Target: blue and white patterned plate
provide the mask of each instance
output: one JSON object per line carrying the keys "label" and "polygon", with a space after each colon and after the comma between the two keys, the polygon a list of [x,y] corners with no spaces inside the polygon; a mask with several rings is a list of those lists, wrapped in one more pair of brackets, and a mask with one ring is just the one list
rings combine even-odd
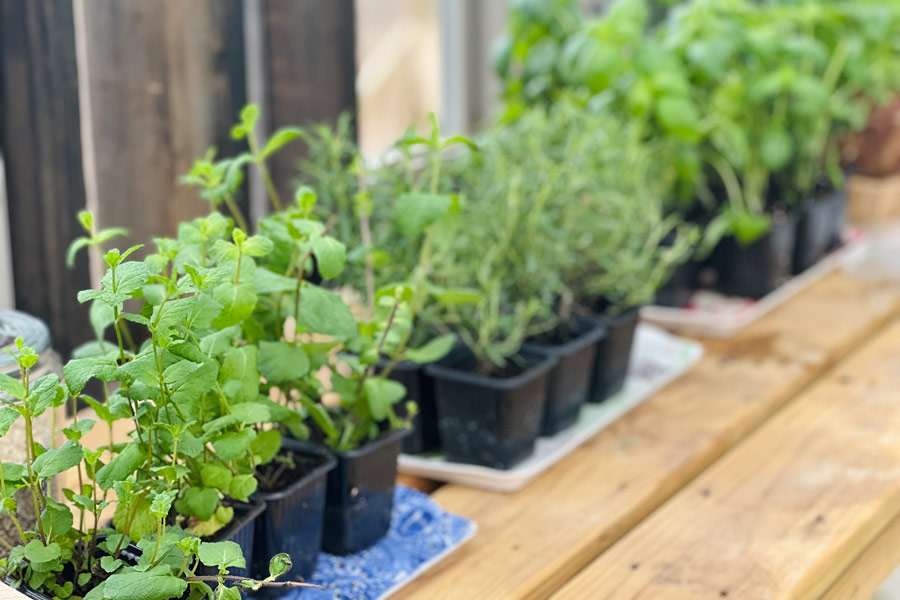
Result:
{"label": "blue and white patterned plate", "polygon": [[292,600],[373,600],[385,598],[414,579],[457,549],[475,534],[478,526],[472,521],[446,512],[426,495],[410,488],[398,485],[396,489],[391,527],[387,535],[373,546],[355,554],[344,556],[335,556],[322,552],[319,557],[317,568],[309,582],[324,586],[325,590],[307,588],[294,591],[283,597]]}

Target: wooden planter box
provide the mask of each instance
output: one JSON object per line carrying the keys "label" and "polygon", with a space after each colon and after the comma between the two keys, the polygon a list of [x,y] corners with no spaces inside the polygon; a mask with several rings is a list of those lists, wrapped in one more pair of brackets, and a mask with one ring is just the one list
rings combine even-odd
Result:
{"label": "wooden planter box", "polygon": [[848,179],[847,188],[847,214],[849,222],[859,225],[869,225],[883,222],[900,217],[900,174],[884,177],[873,177],[854,175]]}

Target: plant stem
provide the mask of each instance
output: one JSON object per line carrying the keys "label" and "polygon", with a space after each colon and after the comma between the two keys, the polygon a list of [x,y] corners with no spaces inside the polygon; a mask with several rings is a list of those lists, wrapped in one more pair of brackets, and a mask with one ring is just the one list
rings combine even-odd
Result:
{"label": "plant stem", "polygon": [[236,223],[239,228],[245,232],[249,233],[248,225],[234,199],[231,194],[224,194],[224,201]]}
{"label": "plant stem", "polygon": [[[287,581],[281,582],[268,582],[261,580],[256,580],[234,575],[224,575],[220,577],[227,581],[248,581],[255,585],[260,584],[266,587],[308,587],[320,589],[326,589],[318,585],[308,583]],[[191,582],[212,581],[218,581],[220,576],[193,576],[185,578],[185,581]]]}
{"label": "plant stem", "polygon": [[247,138],[250,149],[262,177],[274,211],[281,212],[281,204],[270,174],[264,159],[259,156],[258,147],[255,134],[249,131]]}

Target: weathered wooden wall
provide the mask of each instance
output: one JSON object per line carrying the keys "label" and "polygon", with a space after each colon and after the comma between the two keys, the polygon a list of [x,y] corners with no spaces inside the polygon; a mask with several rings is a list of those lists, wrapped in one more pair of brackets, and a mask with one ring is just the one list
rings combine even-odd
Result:
{"label": "weathered wooden wall", "polygon": [[49,325],[57,347],[65,351],[91,335],[85,308],[77,303],[75,292],[90,285],[87,258],[82,254],[73,270],[66,270],[64,257],[69,242],[80,233],[74,214],[85,206],[85,193],[82,176],[82,157],[72,4],[70,0],[0,0],[0,146],[5,158],[9,221],[14,264],[13,269],[16,306],[44,319]]}
{"label": "weathered wooden wall", "polygon": [[[248,100],[246,60],[248,53],[261,58],[258,65],[262,107],[268,129],[295,123],[331,120],[345,110],[355,110],[354,10],[352,0],[255,0],[262,16],[248,26],[244,13],[250,0],[0,0],[0,146],[6,159],[17,307],[47,320],[58,348],[65,352],[90,337],[90,328],[74,294],[90,284],[87,261],[82,255],[73,271],[65,270],[64,255],[69,242],[80,233],[74,215],[85,206],[97,211],[101,226],[127,226],[132,232],[130,242],[147,243],[152,236],[174,235],[178,223],[208,210],[192,190],[179,186],[176,179],[212,144],[224,155],[239,149],[227,134],[242,105]],[[302,148],[299,144],[272,166],[278,187],[287,191]]]}

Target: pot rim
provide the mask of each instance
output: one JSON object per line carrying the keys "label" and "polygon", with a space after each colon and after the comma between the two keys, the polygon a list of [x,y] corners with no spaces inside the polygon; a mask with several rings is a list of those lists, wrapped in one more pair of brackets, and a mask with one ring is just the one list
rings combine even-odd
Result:
{"label": "pot rim", "polygon": [[294,494],[299,489],[318,479],[325,477],[327,473],[337,466],[337,459],[327,450],[323,447],[286,437],[282,441],[282,449],[288,449],[316,456],[323,459],[322,463],[291,484],[281,490],[268,492],[260,491],[255,493],[251,498],[266,503],[279,501]]}
{"label": "pot rim", "polygon": [[587,329],[573,339],[562,344],[549,345],[533,342],[527,342],[522,345],[522,349],[530,353],[559,358],[576,353],[595,344],[607,334],[608,328],[606,324],[600,321],[592,322],[583,320],[583,324]]}
{"label": "pot rim", "polygon": [[453,381],[458,383],[473,384],[497,390],[508,390],[520,387],[534,380],[553,369],[559,361],[555,356],[540,356],[538,362],[514,377],[508,378],[491,377],[452,367],[433,364],[426,365],[426,373],[435,378]]}

